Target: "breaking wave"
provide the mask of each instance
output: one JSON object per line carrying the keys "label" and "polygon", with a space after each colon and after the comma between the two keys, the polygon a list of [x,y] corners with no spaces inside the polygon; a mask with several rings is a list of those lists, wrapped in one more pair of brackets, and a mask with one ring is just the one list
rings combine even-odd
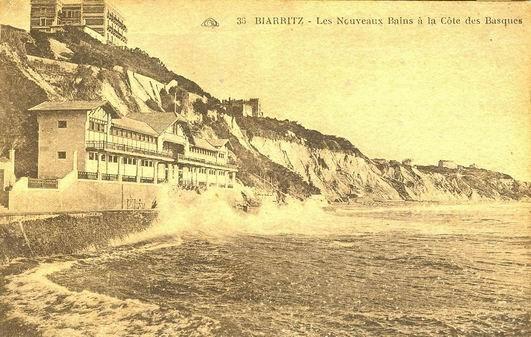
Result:
{"label": "breaking wave", "polygon": [[[321,203],[311,200],[303,202],[290,200],[288,205],[280,206],[272,201],[263,201],[255,213],[246,213],[236,209],[235,205],[241,202],[240,192],[229,190],[209,190],[203,193],[164,191],[158,205],[159,215],[154,225],[145,231],[133,234],[124,239],[113,241],[112,245],[116,246],[125,245],[171,237],[178,240],[180,236],[185,235],[204,236],[213,239],[220,239],[226,236],[242,234],[272,235],[281,234],[322,234],[331,233],[339,229],[323,225],[323,221],[330,223],[329,219],[337,217],[324,211]],[[351,221],[343,219],[342,223],[347,226]]]}
{"label": "breaking wave", "polygon": [[[230,190],[209,190],[201,194],[180,191],[166,190],[159,197],[159,215],[154,225],[142,232],[133,234],[124,239],[112,241],[112,246],[119,246],[170,238],[178,242],[183,235],[199,236],[213,240],[236,235],[285,235],[289,234],[304,235],[358,235],[375,232],[404,230],[429,234],[459,234],[482,233],[489,219],[478,220],[478,214],[495,216],[512,215],[515,211],[514,204],[451,204],[445,205],[430,203],[400,204],[376,206],[355,205],[351,207],[335,208],[330,207],[326,210],[327,203],[311,199],[303,201],[291,199],[284,205],[280,205],[269,199],[263,200],[260,207],[248,214],[233,207],[241,201],[240,191]],[[520,217],[530,214],[526,207],[518,209]],[[463,222],[469,222],[467,227],[454,225]],[[518,227],[518,221],[513,224]],[[500,229],[499,234],[505,233]]]}

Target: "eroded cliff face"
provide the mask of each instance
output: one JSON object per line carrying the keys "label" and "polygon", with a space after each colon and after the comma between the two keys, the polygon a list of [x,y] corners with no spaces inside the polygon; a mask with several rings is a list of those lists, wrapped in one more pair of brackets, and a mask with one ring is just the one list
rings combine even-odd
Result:
{"label": "eroded cliff face", "polygon": [[530,199],[530,183],[518,182],[508,175],[483,169],[462,167],[455,169],[450,169],[433,166],[409,166],[392,164],[388,162],[378,166],[384,176],[395,188],[404,200],[431,200],[442,201],[453,200],[460,201],[513,200]]}
{"label": "eroded cliff face", "polygon": [[[80,100],[103,99],[108,101],[121,113],[155,111],[177,111],[190,122],[190,133],[212,138],[230,138],[230,159],[240,167],[239,178],[242,183],[268,193],[281,190],[300,198],[321,192],[330,200],[350,200],[354,199],[454,201],[485,200],[518,200],[531,198],[531,186],[527,183],[518,182],[504,174],[486,170],[464,168],[452,170],[428,166],[405,166],[392,161],[374,162],[347,140],[309,130],[294,122],[267,118],[237,117],[226,114],[218,105],[219,101],[206,93],[193,82],[170,72],[161,64],[140,51],[115,50],[88,39],[77,41],[78,36],[38,37],[37,41],[21,30],[6,30],[3,25],[0,38],[0,139],[4,149],[14,144],[18,149],[18,176],[31,174],[31,163],[35,163],[35,125],[27,113],[27,109],[45,100]],[[101,61],[106,52],[113,56]]]}
{"label": "eroded cliff face", "polygon": [[507,175],[482,169],[470,168],[446,169],[433,166],[411,166],[388,162],[379,164],[346,150],[333,150],[308,146],[305,140],[300,138],[284,139],[273,139],[261,136],[256,136],[248,141],[254,149],[276,163],[300,175],[304,181],[318,188],[331,200],[361,199],[382,200],[448,201],[527,200],[531,196],[529,183],[519,182]]}
{"label": "eroded cliff face", "polygon": [[311,147],[305,144],[304,139],[280,140],[275,140],[263,137],[254,137],[249,141],[256,150],[271,160],[299,174],[303,180],[316,187],[324,194],[331,199],[343,199],[347,197],[365,197],[384,200],[398,200],[401,196],[382,178],[378,169],[364,158],[359,157],[351,152],[317,148]]}

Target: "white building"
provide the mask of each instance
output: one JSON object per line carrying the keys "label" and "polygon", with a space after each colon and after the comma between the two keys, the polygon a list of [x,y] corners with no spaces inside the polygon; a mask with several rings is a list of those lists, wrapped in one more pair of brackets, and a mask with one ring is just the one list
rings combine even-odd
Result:
{"label": "white building", "polygon": [[185,134],[186,120],[173,113],[140,113],[130,114],[126,117],[119,115],[106,101],[72,101],[68,102],[44,102],[28,110],[36,114],[39,127],[38,176],[42,179],[55,179],[63,177],[72,170],[72,160],[76,160],[79,179],[135,182],[140,183],[169,183],[187,186],[209,186],[230,187],[234,186],[237,169],[228,163],[227,140],[208,140],[195,137],[189,137]]}

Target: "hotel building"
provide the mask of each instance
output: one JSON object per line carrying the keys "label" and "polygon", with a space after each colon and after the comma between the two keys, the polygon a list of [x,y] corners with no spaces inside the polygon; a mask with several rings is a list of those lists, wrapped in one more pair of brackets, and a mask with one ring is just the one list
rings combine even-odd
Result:
{"label": "hotel building", "polygon": [[44,102],[28,110],[36,114],[38,125],[38,179],[61,179],[75,168],[78,172],[78,179],[157,184],[166,183],[183,186],[222,187],[230,187],[234,185],[237,169],[228,163],[227,140],[208,140],[190,136],[185,133],[187,121],[173,113],[137,113],[121,116],[106,101],[71,101],[67,102]]}
{"label": "hotel building", "polygon": [[123,17],[118,10],[109,4],[107,0],[84,0],[72,1],[50,0],[31,0],[30,29],[33,31],[55,32],[65,26],[76,26],[80,27],[91,36],[105,43],[121,46],[127,46],[127,28]]}

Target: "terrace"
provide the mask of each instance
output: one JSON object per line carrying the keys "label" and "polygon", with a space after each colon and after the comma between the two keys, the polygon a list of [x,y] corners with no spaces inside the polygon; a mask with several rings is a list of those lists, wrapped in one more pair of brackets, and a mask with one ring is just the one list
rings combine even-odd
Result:
{"label": "terrace", "polygon": [[171,151],[165,150],[159,151],[146,149],[128,145],[115,143],[106,141],[86,141],[86,148],[89,150],[95,150],[118,151],[128,153],[140,154],[140,155],[160,157],[169,158],[173,158]]}

